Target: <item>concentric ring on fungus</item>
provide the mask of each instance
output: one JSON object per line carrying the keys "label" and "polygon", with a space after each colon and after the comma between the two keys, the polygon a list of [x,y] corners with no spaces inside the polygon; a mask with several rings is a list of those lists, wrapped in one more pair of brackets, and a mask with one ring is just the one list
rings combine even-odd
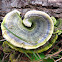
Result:
{"label": "concentric ring on fungus", "polygon": [[47,41],[51,38],[54,28],[54,24],[52,20],[49,15],[42,11],[33,10],[29,11],[25,14],[23,21],[20,16],[20,12],[16,10],[14,10],[10,12],[4,17],[2,24],[1,23],[2,34],[4,34],[3,37],[9,42],[13,45],[17,47],[19,47],[27,49],[35,49],[41,46],[42,46],[47,42],[49,42]]}

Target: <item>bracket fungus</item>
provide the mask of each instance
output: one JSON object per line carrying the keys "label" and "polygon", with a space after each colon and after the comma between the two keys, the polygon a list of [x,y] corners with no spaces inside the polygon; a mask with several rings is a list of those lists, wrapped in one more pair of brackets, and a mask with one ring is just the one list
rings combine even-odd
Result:
{"label": "bracket fungus", "polygon": [[[30,53],[32,53],[29,51],[35,49],[35,53],[37,51],[37,52],[41,52],[46,50],[50,48],[54,42],[54,40],[58,39],[57,38],[57,35],[54,36],[56,37],[52,36],[54,29],[54,25],[53,21],[49,15],[42,11],[34,10],[28,11],[25,15],[23,21],[22,18],[20,16],[21,13],[17,10],[14,10],[10,12],[5,16],[1,25],[2,33],[3,37],[7,40],[9,45],[11,45],[11,47],[17,47],[13,49],[16,49],[18,46],[20,50],[21,48],[20,52],[22,50],[23,52],[26,48],[27,50],[26,51]],[[49,42],[48,42],[51,37],[55,38],[51,41],[50,42],[50,44],[48,44]],[[41,49],[39,50],[36,50],[40,47],[43,46],[44,46],[42,51]],[[46,43],[47,44],[49,45],[47,47]]]}

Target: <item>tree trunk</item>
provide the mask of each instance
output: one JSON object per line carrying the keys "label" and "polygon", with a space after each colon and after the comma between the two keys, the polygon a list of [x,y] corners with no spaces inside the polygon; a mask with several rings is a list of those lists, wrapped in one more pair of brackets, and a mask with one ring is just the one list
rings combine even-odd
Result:
{"label": "tree trunk", "polygon": [[23,15],[28,11],[31,10],[35,9],[38,10],[43,11],[47,13],[51,16],[53,16],[57,18],[62,18],[62,0],[0,0],[0,7],[1,5],[0,10],[0,20],[1,18],[0,22],[6,14],[11,11],[15,9],[19,10]]}

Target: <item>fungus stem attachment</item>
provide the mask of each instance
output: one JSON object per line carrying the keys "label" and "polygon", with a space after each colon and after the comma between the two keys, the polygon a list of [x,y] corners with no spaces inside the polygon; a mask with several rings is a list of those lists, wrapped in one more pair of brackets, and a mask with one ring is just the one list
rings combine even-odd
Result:
{"label": "fungus stem attachment", "polygon": [[24,18],[23,23],[24,25],[28,27],[31,27],[32,26],[32,22],[27,19],[25,20]]}

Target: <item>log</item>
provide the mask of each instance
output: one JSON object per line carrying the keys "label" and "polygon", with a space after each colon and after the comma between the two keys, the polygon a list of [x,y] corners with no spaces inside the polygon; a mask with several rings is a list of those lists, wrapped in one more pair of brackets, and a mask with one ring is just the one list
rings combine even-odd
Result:
{"label": "log", "polygon": [[7,13],[15,9],[19,10],[23,15],[28,11],[31,10],[35,9],[38,10],[43,11],[47,13],[51,16],[53,16],[57,18],[62,18],[62,0],[0,0],[0,16],[1,20],[0,18],[1,21],[6,14]]}

